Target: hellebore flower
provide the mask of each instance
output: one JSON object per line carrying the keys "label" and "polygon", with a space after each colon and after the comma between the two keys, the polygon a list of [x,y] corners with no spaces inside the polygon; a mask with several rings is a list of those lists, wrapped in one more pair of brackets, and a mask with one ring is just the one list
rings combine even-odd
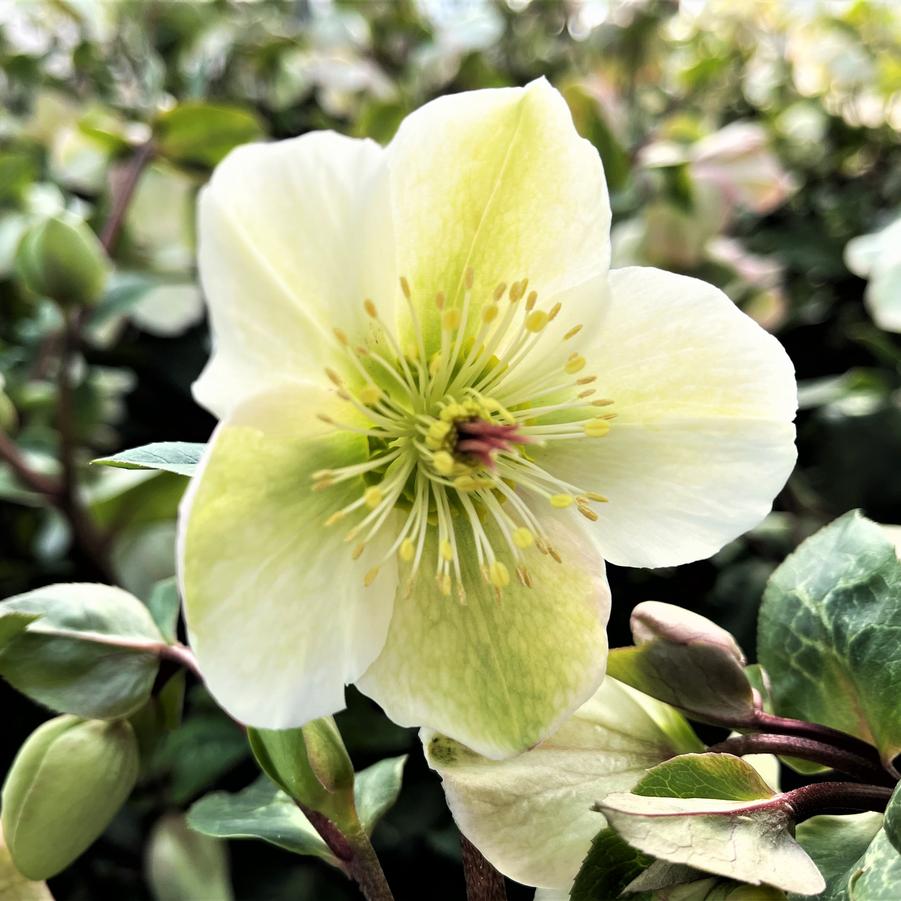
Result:
{"label": "hellebore flower", "polygon": [[259,727],[288,728],[342,708],[344,684],[355,682],[398,723],[427,725],[490,757],[509,756],[537,743],[594,692],[604,675],[609,599],[603,560],[638,566],[672,565],[707,556],[763,518],[794,464],[795,389],[791,365],[780,346],[709,284],[651,269],[608,271],[610,212],[600,158],[577,134],[563,98],[542,79],[522,89],[488,90],[442,97],[407,117],[388,148],[326,132],[234,150],[218,168],[200,199],[199,266],[212,320],[214,355],[195,387],[196,398],[222,420],[183,503],[179,545],[180,577],[191,642],[213,695],[236,718]]}

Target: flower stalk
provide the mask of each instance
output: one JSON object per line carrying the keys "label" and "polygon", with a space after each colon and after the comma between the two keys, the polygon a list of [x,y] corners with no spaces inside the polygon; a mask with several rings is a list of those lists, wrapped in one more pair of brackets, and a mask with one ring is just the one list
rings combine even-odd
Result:
{"label": "flower stalk", "polygon": [[830,813],[842,813],[866,811],[884,812],[892,795],[892,788],[873,785],[862,785],[839,782],[826,782],[807,785],[786,793],[784,800],[792,814],[794,821],[798,823],[815,816]]}
{"label": "flower stalk", "polygon": [[485,858],[477,848],[462,833],[460,837],[467,901],[506,901],[507,897],[504,878]]}

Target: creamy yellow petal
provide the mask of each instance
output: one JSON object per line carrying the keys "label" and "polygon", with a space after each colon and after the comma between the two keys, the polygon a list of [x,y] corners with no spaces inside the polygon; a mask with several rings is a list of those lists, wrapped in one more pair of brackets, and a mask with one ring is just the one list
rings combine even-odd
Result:
{"label": "creamy yellow petal", "polygon": [[364,588],[364,578],[380,551],[372,547],[354,562],[340,526],[325,527],[328,514],[362,494],[362,480],[351,480],[320,492],[312,491],[311,475],[318,470],[358,462],[367,456],[364,437],[338,431],[315,418],[318,411],[334,412],[336,400],[324,390],[307,384],[283,386],[245,400],[219,425],[180,512],[179,574],[190,641],[210,692],[228,713],[247,725],[275,729],[293,727],[343,708],[343,686],[361,674],[382,649],[391,615],[397,576],[390,560],[373,584]]}
{"label": "creamy yellow petal", "polygon": [[358,338],[366,320],[361,308],[365,297],[377,292],[390,301],[395,292],[391,232],[384,201],[384,150],[371,141],[350,139],[331,132],[318,132],[275,143],[246,145],[233,150],[217,168],[199,200],[199,270],[211,317],[214,354],[193,390],[199,402],[221,417],[244,397],[287,378],[309,377],[333,356],[335,326]]}
{"label": "creamy yellow petal", "polygon": [[610,499],[598,509],[600,516],[592,531],[602,555],[613,564],[635,566],[671,566],[706,557],[762,520],[794,466],[796,390],[792,364],[779,342],[741,312],[723,292],[699,280],[639,266],[610,272],[610,297],[597,328],[591,358],[598,361],[597,394],[615,401],[608,409],[617,414],[606,437],[562,442],[534,452],[536,460],[550,471]]}
{"label": "creamy yellow petal", "polygon": [[[404,570],[400,570],[401,586],[384,650],[357,685],[380,704],[392,720],[404,725],[426,725],[467,745],[489,758],[503,758],[524,751],[554,731],[569,713],[591,696],[603,677],[607,651],[605,628],[609,612],[610,596],[602,562],[578,527],[555,520],[547,522],[549,537],[563,558],[559,564],[533,547],[524,552],[533,587],[521,586],[510,568],[512,578],[499,597],[480,571],[471,534],[461,527],[457,534],[466,597],[463,605],[455,593],[445,597],[434,580],[437,540],[431,540],[410,592],[404,589]],[[496,547],[504,541],[486,524]]]}

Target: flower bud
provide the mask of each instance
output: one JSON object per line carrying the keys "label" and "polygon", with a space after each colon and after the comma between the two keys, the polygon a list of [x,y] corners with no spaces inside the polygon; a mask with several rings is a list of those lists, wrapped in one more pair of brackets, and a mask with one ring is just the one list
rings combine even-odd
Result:
{"label": "flower bud", "polygon": [[263,771],[290,796],[304,805],[325,815],[341,825],[355,819],[353,791],[354,783],[354,770],[342,739],[333,719],[329,717],[312,721],[301,728],[285,730],[248,729],[248,736],[253,753]]}
{"label": "flower bud", "polygon": [[6,778],[2,791],[2,826],[8,849],[18,870],[29,879],[44,880],[61,872],[96,840],[128,797],[136,782],[139,766],[137,743],[131,725],[126,721],[83,720],[66,714],[46,722],[29,737],[20,749]]}
{"label": "flower bud", "polygon": [[16,270],[20,279],[29,290],[38,295],[49,297],[63,306],[91,305],[99,300],[106,282],[109,266],[105,252],[97,237],[85,223],[71,217],[62,215],[46,219],[30,228],[20,242],[16,257]]}
{"label": "flower bud", "polygon": [[636,647],[613,650],[608,660],[608,674],[657,699],[676,707],[697,720],[736,727],[753,717],[755,710],[754,692],[745,672],[745,658],[731,634],[703,616],[675,606],[654,602],[647,602],[636,606],[631,618],[631,626]]}

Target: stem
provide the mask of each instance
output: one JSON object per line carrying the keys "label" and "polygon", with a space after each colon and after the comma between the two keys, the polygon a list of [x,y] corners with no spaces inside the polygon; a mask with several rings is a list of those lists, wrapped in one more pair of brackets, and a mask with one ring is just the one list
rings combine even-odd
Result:
{"label": "stem", "polygon": [[10,467],[18,479],[27,487],[52,499],[57,498],[61,491],[61,487],[55,481],[32,469],[23,456],[20,450],[5,432],[0,431],[0,456]]}
{"label": "stem", "polygon": [[731,738],[710,747],[708,751],[714,753],[730,753],[740,757],[748,754],[765,753],[789,756],[828,766],[856,779],[890,785],[895,783],[880,765],[846,750],[812,739],[786,735],[750,734]]}
{"label": "stem", "polygon": [[143,170],[152,159],[155,149],[151,140],[138,147],[126,165],[120,182],[115,188],[109,215],[100,233],[100,241],[107,253],[112,254],[119,236],[129,205]]}
{"label": "stem", "polygon": [[893,792],[891,788],[872,785],[861,785],[839,782],[826,782],[807,785],[786,793],[783,799],[786,803],[796,823],[824,813],[856,811],[869,811],[884,812]]}
{"label": "stem", "polygon": [[394,897],[388,884],[377,856],[368,836],[362,828],[349,835],[345,835],[333,822],[324,815],[299,802],[295,802],[325,842],[347,874],[356,882],[367,901],[394,901]]}
{"label": "stem", "polygon": [[[842,748],[877,764],[881,762],[878,752],[872,745],[850,734],[826,726],[786,717],[777,716],[758,709],[750,726],[769,733],[809,738],[838,748]],[[742,728],[748,727],[743,724]]]}
{"label": "stem", "polygon": [[460,834],[467,901],[506,901],[507,897],[506,892],[504,878],[484,857],[480,852],[466,837]]}

